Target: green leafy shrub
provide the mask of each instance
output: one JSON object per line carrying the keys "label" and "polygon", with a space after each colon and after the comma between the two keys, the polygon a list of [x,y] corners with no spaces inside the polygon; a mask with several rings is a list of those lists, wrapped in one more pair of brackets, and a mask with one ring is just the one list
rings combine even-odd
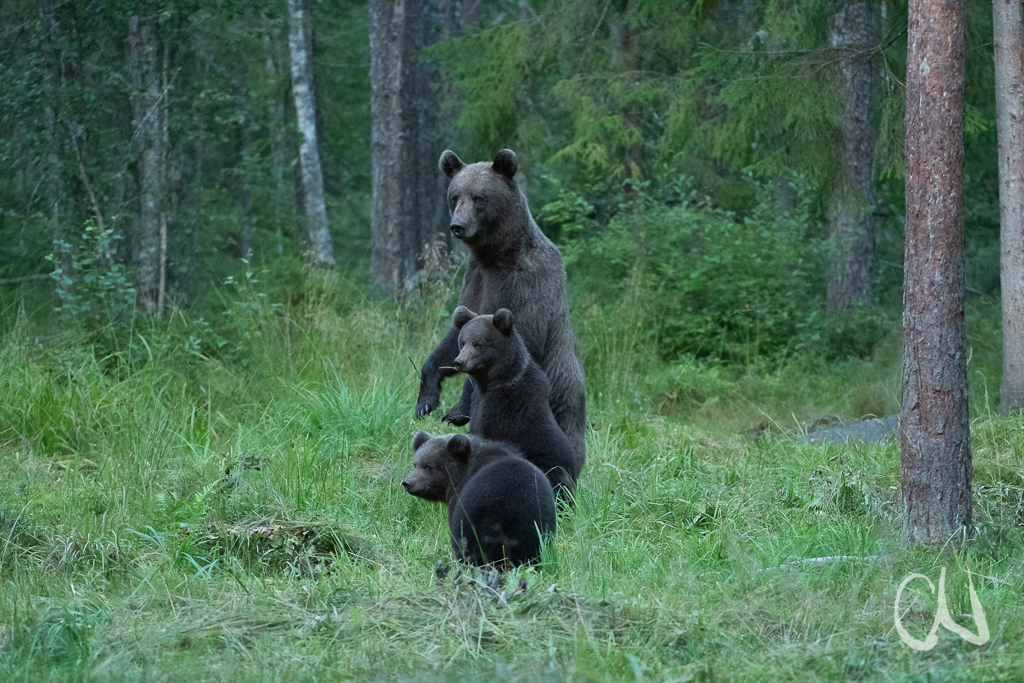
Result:
{"label": "green leafy shrub", "polygon": [[645,186],[639,187],[636,200],[619,209],[604,228],[586,217],[587,203],[565,192],[542,212],[543,217],[560,221],[567,239],[563,250],[572,276],[584,278],[600,295],[634,293],[650,317],[647,331],[663,357],[674,358],[686,353],[748,363],[758,356],[785,353],[816,344],[823,338],[823,294],[825,290],[825,245],[813,228],[809,202],[802,200],[794,211],[779,214],[767,191],[750,215],[743,218],[702,201],[684,178],[678,180],[659,198]]}

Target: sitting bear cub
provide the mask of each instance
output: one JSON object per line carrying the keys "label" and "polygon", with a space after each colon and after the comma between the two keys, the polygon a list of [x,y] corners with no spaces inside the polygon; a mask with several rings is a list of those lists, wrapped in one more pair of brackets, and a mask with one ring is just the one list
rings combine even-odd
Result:
{"label": "sitting bear cub", "polygon": [[560,503],[568,503],[579,474],[573,449],[567,437],[556,421],[550,406],[550,383],[545,373],[531,357],[521,336],[513,327],[513,314],[507,309],[500,309],[492,315],[478,315],[460,305],[453,314],[454,327],[459,331],[459,354],[453,362],[454,367],[472,378],[476,386],[476,396],[471,405],[470,432],[487,438],[510,443],[521,450],[524,456],[547,476]]}
{"label": "sitting bear cub", "polygon": [[466,434],[433,437],[423,432],[414,434],[414,470],[401,482],[407,492],[430,501],[444,501],[448,507],[452,545],[457,559],[479,566],[489,564],[504,568],[532,562],[540,557],[541,537],[555,533],[556,513],[553,492],[543,473],[509,445]]}

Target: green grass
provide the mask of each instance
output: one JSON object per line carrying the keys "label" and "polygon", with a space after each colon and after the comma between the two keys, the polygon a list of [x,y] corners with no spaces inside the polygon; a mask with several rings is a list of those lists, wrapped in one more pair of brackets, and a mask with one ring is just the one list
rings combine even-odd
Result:
{"label": "green grass", "polygon": [[[312,286],[301,304],[277,309],[229,303],[223,340],[184,314],[134,332],[132,346],[96,352],[92,336],[49,328],[10,313],[0,344],[0,679],[7,680],[648,680],[1018,680],[1024,659],[1024,497],[1024,419],[996,419],[984,393],[998,394],[998,302],[976,302],[970,331],[976,536],[965,550],[901,549],[899,542],[899,452],[896,444],[817,447],[784,436],[820,417],[894,413],[899,392],[898,339],[883,342],[872,359],[822,360],[794,358],[740,372],[691,358],[669,365],[648,356],[640,329],[623,310],[578,306],[576,322],[588,371],[588,457],[574,510],[563,515],[542,564],[499,580],[453,567],[444,508],[406,495],[398,483],[411,465],[411,434],[418,428],[444,432],[437,414],[418,424],[411,418],[419,379],[414,370],[446,328],[447,290],[426,293],[398,306],[361,297],[345,283]],[[893,628],[893,605],[899,581],[914,571],[936,579],[943,565],[953,618],[971,628],[965,573],[970,570],[993,635],[979,648],[942,629],[936,649],[922,654],[903,646]],[[934,599],[918,582],[904,592],[905,624],[922,638],[934,615]],[[453,381],[444,393],[449,406],[459,389]]]}

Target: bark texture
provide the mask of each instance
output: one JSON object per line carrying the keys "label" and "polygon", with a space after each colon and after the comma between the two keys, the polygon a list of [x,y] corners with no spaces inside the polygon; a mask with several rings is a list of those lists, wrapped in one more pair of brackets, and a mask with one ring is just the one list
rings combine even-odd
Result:
{"label": "bark texture", "polygon": [[872,302],[873,296],[874,262],[874,232],[872,167],[875,136],[871,121],[873,82],[871,56],[875,38],[875,23],[871,4],[865,0],[850,0],[842,5],[834,16],[829,45],[841,55],[841,71],[844,96],[843,126],[844,130],[843,178],[832,199],[829,216],[833,253],[832,271],[827,287],[827,303],[831,310],[841,310]]}
{"label": "bark texture", "polygon": [[131,66],[133,94],[132,100],[135,132],[138,155],[138,180],[140,196],[140,205],[135,242],[137,273],[137,302],[142,312],[148,315],[159,314],[161,271],[161,239],[163,222],[162,207],[164,181],[163,164],[164,157],[163,144],[161,70],[158,66],[158,52],[155,33],[155,9],[146,6],[143,16],[136,14],[129,17],[129,59]]}
{"label": "bark texture", "polygon": [[910,0],[909,9],[906,96],[906,249],[903,326],[904,332],[901,431],[903,526],[903,543],[944,543],[971,523],[971,490],[972,468],[969,431],[965,340],[964,289],[963,135],[964,131],[964,0]]}
{"label": "bark texture", "polygon": [[299,158],[306,224],[313,254],[319,266],[334,269],[335,262],[325,203],[323,178],[318,148],[312,62],[312,40],[304,15],[303,0],[288,0],[289,30],[289,42],[291,61],[292,87],[298,128],[301,135]]}
{"label": "bark texture", "polygon": [[[58,115],[51,102],[61,102],[64,96],[63,89],[63,58],[57,45],[60,31],[56,10],[51,0],[41,0],[38,4],[39,15],[45,35],[43,50],[47,63],[47,89],[50,100],[44,106],[44,132],[47,148],[46,172],[48,196],[53,240],[55,245],[64,239],[64,224],[66,216],[66,190],[61,163],[60,135],[58,131]],[[67,251],[62,251],[63,257],[59,266],[65,276],[71,276],[71,262]]]}
{"label": "bark texture", "polygon": [[271,166],[276,248],[278,255],[284,252],[284,242],[282,224],[282,207],[287,205],[288,197],[284,176],[285,162],[284,119],[284,101],[280,94],[279,85],[280,81],[274,47],[277,43],[277,39],[272,39],[271,34],[276,38],[277,32],[270,20],[264,17],[267,28],[262,39],[265,61],[265,68],[270,86],[271,95],[268,104],[268,132],[270,144],[270,158]]}
{"label": "bark texture", "polygon": [[1002,314],[1003,340],[1003,367],[1001,387],[1001,408],[1003,415],[1024,410],[1024,36],[1022,4],[1020,0],[995,0],[993,14],[995,53],[996,110],[999,159],[999,176]]}
{"label": "bark texture", "polygon": [[371,274],[377,288],[396,295],[415,286],[425,244],[441,236],[450,245],[444,188],[436,162],[443,145],[437,134],[440,124],[429,82],[430,69],[418,60],[415,53],[425,44],[425,5],[423,0],[371,0],[370,5],[371,105],[372,127],[371,139],[372,179],[371,217]]}

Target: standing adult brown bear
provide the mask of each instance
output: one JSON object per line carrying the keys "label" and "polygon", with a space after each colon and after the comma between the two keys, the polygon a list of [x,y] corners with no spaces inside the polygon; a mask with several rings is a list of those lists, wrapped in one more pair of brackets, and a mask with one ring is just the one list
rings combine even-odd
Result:
{"label": "standing adult brown bear", "polygon": [[[458,303],[480,314],[492,314],[505,307],[515,315],[516,326],[530,354],[551,381],[550,405],[556,421],[568,438],[575,454],[577,473],[582,469],[585,457],[585,405],[583,368],[571,325],[565,288],[566,278],[563,262],[556,246],[541,232],[530,212],[525,196],[513,179],[519,163],[514,152],[506,149],[498,153],[493,162],[464,163],[449,149],[440,156],[440,167],[451,180],[448,192],[452,234],[466,244],[471,254]],[[442,380],[456,373],[452,363],[458,354],[458,330],[453,328],[430,356],[422,370],[416,416],[420,419],[439,406]],[[467,379],[460,401],[442,419],[458,426],[468,424],[473,391],[472,380]]]}

